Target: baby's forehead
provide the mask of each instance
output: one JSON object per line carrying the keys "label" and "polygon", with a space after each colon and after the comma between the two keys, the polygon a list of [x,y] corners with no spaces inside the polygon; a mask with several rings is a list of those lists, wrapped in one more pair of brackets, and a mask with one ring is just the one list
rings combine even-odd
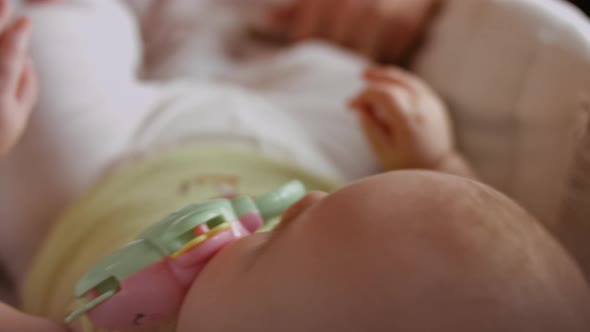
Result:
{"label": "baby's forehead", "polygon": [[399,172],[399,174],[392,174],[361,181],[327,196],[302,214],[295,222],[295,227],[286,227],[277,244],[284,241],[285,246],[311,245],[326,251],[330,246],[346,252],[352,246],[362,246],[368,250],[378,251],[403,249],[404,245],[412,245],[405,240],[417,241],[426,238],[430,238],[431,243],[443,247],[465,247],[478,246],[478,242],[501,241],[501,237],[510,233],[515,234],[527,229],[536,229],[538,225],[530,215],[510,200],[492,189],[473,181],[456,177],[417,172]]}
{"label": "baby's forehead", "polygon": [[318,204],[317,208],[322,210],[326,214],[333,214],[343,217],[364,215],[371,216],[384,215],[391,216],[395,213],[417,213],[434,212],[443,213],[447,211],[454,213],[469,212],[479,209],[483,211],[494,212],[489,206],[509,208],[513,204],[494,191],[480,184],[465,178],[425,172],[410,171],[412,172],[400,171],[359,181],[332,194]]}

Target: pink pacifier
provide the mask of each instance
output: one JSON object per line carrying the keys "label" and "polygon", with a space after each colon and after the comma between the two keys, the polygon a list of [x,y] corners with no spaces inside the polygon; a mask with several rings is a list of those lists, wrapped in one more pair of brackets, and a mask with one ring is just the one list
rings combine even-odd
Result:
{"label": "pink pacifier", "polygon": [[96,327],[112,330],[130,330],[156,327],[175,318],[189,288],[195,281],[201,271],[215,254],[229,244],[258,230],[272,219],[279,216],[290,206],[305,196],[305,188],[301,182],[293,181],[271,192],[253,199],[244,195],[232,200],[218,199],[189,206],[176,212],[144,231],[138,238],[104,259],[87,272],[78,282],[75,289],[76,296],[87,302],[72,312],[64,321],[69,324],[85,313]]}

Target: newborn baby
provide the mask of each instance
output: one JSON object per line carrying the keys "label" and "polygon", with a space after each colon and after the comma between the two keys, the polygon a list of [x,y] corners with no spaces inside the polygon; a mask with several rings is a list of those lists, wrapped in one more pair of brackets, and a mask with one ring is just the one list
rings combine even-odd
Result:
{"label": "newborn baby", "polygon": [[[280,227],[272,232],[253,235],[223,250],[205,269],[191,288],[181,310],[176,331],[333,331],[452,331],[465,330],[494,331],[588,331],[589,290],[576,266],[554,240],[524,211],[502,195],[484,186],[462,178],[427,172],[401,171],[362,180],[330,195],[318,192],[311,193],[285,213]],[[3,307],[3,331],[64,331],[66,329]]]}
{"label": "newborn baby", "polygon": [[[312,120],[329,119],[334,122],[327,130],[341,135],[330,138],[345,149],[332,150],[310,123],[302,120],[276,96],[276,88],[293,87],[281,79],[260,97],[248,90],[253,81],[260,85],[262,75],[242,87],[211,81],[169,84],[139,82],[135,76],[140,56],[136,23],[118,1],[80,0],[27,8],[34,27],[31,50],[42,87],[38,107],[23,138],[0,163],[0,230],[0,256],[16,287],[22,291],[24,310],[54,323],[2,306],[0,312],[2,331],[64,331],[62,320],[71,308],[74,283],[88,268],[163,216],[189,203],[217,196],[256,195],[292,178],[299,178],[312,189],[332,191],[338,183],[372,174],[376,163],[347,113],[332,110],[363,85],[353,79],[365,63],[349,55],[335,55],[314,70],[336,82],[344,67],[351,84],[327,104],[308,99],[293,105],[316,112]],[[361,180],[330,195],[314,191],[284,214],[281,225],[273,232],[256,234],[226,248],[210,263],[190,289],[179,316],[177,331],[212,330],[352,330],[450,331],[466,329],[520,331],[587,331],[588,289],[575,265],[557,244],[529,216],[503,196],[464,178],[422,172],[400,172]],[[382,169],[421,168],[469,176],[470,170],[455,150],[444,106],[423,82],[398,68],[367,70],[363,90],[353,103]],[[7,100],[0,119],[3,152],[8,152],[20,135],[35,95],[34,73],[26,60],[27,20],[19,20],[3,33],[6,71],[11,82],[4,90]],[[304,1],[301,8],[310,13],[314,2]],[[8,22],[8,8],[3,1],[2,20]],[[266,65],[277,70],[276,59]],[[398,49],[406,49],[412,43],[404,42]],[[301,36],[314,35],[310,27]]]}

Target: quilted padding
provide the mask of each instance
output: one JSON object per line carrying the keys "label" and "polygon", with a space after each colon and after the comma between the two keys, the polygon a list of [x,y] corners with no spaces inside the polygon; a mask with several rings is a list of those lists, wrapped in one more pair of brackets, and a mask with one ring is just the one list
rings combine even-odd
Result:
{"label": "quilted padding", "polygon": [[[572,189],[570,180],[580,135],[584,133],[585,106],[590,104],[590,25],[584,15],[572,6],[557,0],[448,0],[432,29],[425,46],[413,68],[435,87],[449,104],[454,121],[459,147],[473,164],[483,180],[513,197],[546,223],[554,223],[562,212],[563,203]],[[585,195],[590,197],[590,189]]]}

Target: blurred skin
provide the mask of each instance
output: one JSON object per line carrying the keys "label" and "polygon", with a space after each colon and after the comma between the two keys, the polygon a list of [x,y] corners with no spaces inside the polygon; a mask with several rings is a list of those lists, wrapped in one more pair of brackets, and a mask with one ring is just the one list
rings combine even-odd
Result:
{"label": "blurred skin", "polygon": [[0,157],[8,153],[17,142],[24,130],[33,107],[37,99],[38,90],[36,76],[28,52],[28,45],[31,29],[30,23],[25,17],[12,21],[12,12],[5,2],[0,2]]}
{"label": "blurred skin", "polygon": [[278,11],[276,16],[278,22],[285,26],[292,40],[303,40],[311,38],[317,38],[326,39],[336,44],[356,50],[372,58],[392,62],[396,62],[408,54],[426,27],[429,19],[437,7],[440,0],[295,0],[293,6]]}
{"label": "blurred skin", "polygon": [[[38,94],[38,86],[35,72],[28,51],[28,45],[31,32],[31,25],[29,19],[22,17],[14,19],[11,6],[4,0],[0,2],[0,157],[9,153],[24,132],[30,115],[37,100]],[[27,315],[12,308],[0,301],[0,331],[20,331],[25,332],[32,331],[54,332],[65,331],[64,327],[59,326],[45,320]],[[43,4],[56,3],[61,0],[27,0],[33,3]]]}
{"label": "blurred skin", "polygon": [[363,180],[328,196],[316,192],[288,212],[280,229],[271,233],[251,236],[227,248],[214,259],[192,287],[180,316],[178,332],[203,331],[397,331],[403,332],[502,331],[581,331],[589,331],[590,293],[579,270],[565,252],[539,225],[534,219],[505,197],[486,187],[466,179],[442,174],[413,171],[399,171]]}

